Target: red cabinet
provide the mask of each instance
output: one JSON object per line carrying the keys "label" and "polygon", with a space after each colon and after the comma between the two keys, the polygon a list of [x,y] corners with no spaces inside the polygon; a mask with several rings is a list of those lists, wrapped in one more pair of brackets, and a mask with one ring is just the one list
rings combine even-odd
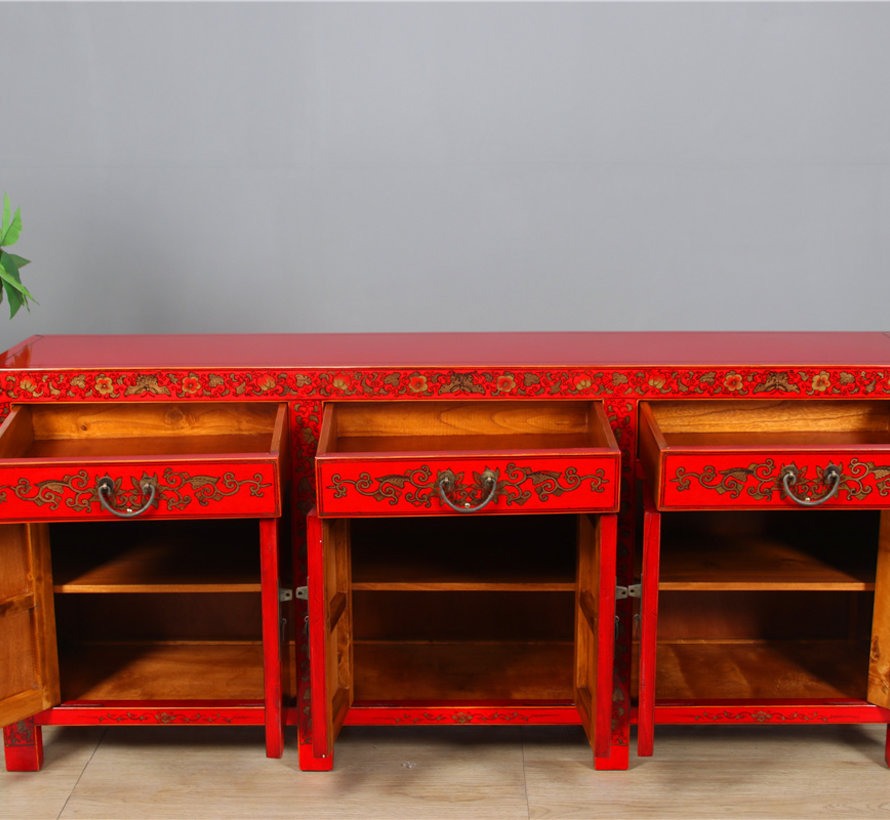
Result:
{"label": "red cabinet", "polygon": [[282,724],[296,724],[302,765],[329,768],[338,726],[352,724],[583,723],[591,736],[597,768],[626,768],[631,724],[639,718],[642,749],[648,751],[658,722],[889,722],[887,503],[890,498],[890,335],[882,333],[652,333],[318,334],[33,337],[0,357],[0,620],[0,714],[11,769],[39,764],[39,728],[44,724],[222,722],[266,724],[269,753],[281,752]]}
{"label": "red cabinet", "polygon": [[0,664],[0,721],[5,728],[7,766],[14,769],[38,769],[41,757],[39,725],[51,723],[265,723],[269,755],[281,755],[283,741],[282,663],[278,518],[282,513],[287,446],[285,405],[155,405],[43,405],[15,407],[0,430],[0,613],[3,623],[4,663]]}
{"label": "red cabinet", "polygon": [[319,513],[309,515],[308,573],[313,743],[301,761],[304,768],[327,769],[333,764],[333,741],[343,723],[549,723],[582,722],[601,766],[609,766],[617,508],[621,457],[600,405],[596,402],[438,403],[409,406],[382,402],[375,404],[330,404],[325,409],[317,460]]}
{"label": "red cabinet", "polygon": [[639,691],[639,752],[651,755],[656,723],[754,722],[758,723],[885,722],[890,718],[890,658],[884,649],[890,641],[890,523],[884,475],[888,452],[887,402],[748,402],[642,403],[640,451],[646,508],[643,546]]}

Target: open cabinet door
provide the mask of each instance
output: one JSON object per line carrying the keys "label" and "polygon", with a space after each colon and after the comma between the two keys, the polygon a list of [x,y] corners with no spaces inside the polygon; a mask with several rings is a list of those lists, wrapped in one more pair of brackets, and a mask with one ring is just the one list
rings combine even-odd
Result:
{"label": "open cabinet door", "polygon": [[881,519],[875,585],[875,596],[868,678],[868,701],[884,708],[890,708],[890,510],[883,510],[881,514]]}
{"label": "open cabinet door", "polygon": [[627,768],[627,749],[612,748],[611,736],[615,622],[616,556],[616,515],[579,515],[577,576],[576,585],[574,698],[584,727],[594,751],[595,769]]}
{"label": "open cabinet door", "polygon": [[58,661],[55,628],[48,528],[47,524],[2,524],[0,528],[0,633],[3,637],[0,643],[0,727],[14,724],[60,702]]}
{"label": "open cabinet door", "polygon": [[303,767],[318,770],[327,770],[333,767],[333,744],[353,699],[353,684],[350,531],[348,519],[321,520],[314,511],[307,517],[307,567],[312,735],[313,760],[303,762]]}

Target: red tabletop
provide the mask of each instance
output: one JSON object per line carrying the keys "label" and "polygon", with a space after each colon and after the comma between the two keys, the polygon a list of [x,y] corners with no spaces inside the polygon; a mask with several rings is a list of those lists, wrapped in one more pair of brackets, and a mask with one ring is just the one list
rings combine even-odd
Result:
{"label": "red tabletop", "polygon": [[49,335],[32,337],[3,354],[3,369],[61,370],[207,368],[334,369],[393,368],[489,368],[534,367],[559,368],[741,366],[806,367],[890,367],[890,334],[881,332],[576,332],[277,334],[99,335]]}

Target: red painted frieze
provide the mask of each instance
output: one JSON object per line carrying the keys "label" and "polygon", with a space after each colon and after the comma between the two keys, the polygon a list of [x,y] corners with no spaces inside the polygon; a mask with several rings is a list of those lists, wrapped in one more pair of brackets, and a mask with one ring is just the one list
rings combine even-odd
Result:
{"label": "red painted frieze", "polygon": [[104,371],[75,372],[19,371],[0,374],[0,388],[13,401],[101,400],[157,400],[188,399],[215,400],[253,398],[273,400],[289,399],[434,398],[564,398],[628,397],[633,399],[667,397],[772,397],[885,396],[890,394],[890,374],[875,370],[821,369],[768,370],[749,368],[719,369],[651,369],[567,370],[538,369],[396,370],[177,370],[164,372]]}

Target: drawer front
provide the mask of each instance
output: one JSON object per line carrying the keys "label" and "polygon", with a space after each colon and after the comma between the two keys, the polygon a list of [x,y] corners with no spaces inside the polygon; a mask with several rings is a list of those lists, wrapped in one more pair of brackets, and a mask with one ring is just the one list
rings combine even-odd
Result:
{"label": "drawer front", "polygon": [[611,512],[617,509],[619,497],[619,456],[615,454],[542,456],[451,455],[381,459],[317,459],[318,494],[321,516],[507,514],[553,512]]}
{"label": "drawer front", "polygon": [[[250,461],[206,461],[191,458],[181,461],[101,462],[42,465],[29,463],[5,464],[0,468],[0,521],[114,520],[118,517],[148,519],[251,516],[264,517],[280,515],[280,497],[278,473],[274,462]],[[102,503],[98,486],[104,482],[107,486]]]}
{"label": "drawer front", "polygon": [[848,451],[772,450],[760,451],[747,450],[727,453],[663,453],[660,473],[659,506],[663,509],[752,508],[857,507],[862,508],[890,508],[890,453],[866,451],[855,453]]}

